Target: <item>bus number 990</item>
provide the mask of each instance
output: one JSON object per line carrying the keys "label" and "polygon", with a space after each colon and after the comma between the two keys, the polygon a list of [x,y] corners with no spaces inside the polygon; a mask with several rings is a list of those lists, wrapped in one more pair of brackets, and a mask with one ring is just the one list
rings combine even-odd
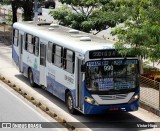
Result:
{"label": "bus number 990", "polygon": [[108,65],[104,66],[104,71],[112,71],[113,69],[113,65]]}

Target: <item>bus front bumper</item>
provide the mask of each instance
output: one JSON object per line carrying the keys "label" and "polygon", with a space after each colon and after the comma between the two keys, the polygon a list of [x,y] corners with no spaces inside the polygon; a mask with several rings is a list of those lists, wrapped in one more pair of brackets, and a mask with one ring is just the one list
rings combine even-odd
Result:
{"label": "bus front bumper", "polygon": [[110,112],[126,112],[137,111],[139,106],[139,98],[138,100],[131,103],[120,104],[110,105],[94,105],[89,103],[85,101],[84,104],[84,114],[104,114]]}

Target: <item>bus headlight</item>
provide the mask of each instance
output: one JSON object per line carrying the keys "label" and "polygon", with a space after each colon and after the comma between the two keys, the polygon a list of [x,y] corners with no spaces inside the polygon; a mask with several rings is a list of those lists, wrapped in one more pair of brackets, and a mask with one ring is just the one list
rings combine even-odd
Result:
{"label": "bus headlight", "polygon": [[135,95],[130,99],[131,100],[127,103],[131,103],[139,99],[139,93]]}
{"label": "bus headlight", "polygon": [[98,105],[98,103],[93,99],[86,96],[85,95],[84,99],[86,102],[94,105]]}

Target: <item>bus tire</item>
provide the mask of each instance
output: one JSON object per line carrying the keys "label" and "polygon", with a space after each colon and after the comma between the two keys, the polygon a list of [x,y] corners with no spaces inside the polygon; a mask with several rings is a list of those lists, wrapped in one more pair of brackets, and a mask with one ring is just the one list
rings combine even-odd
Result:
{"label": "bus tire", "polygon": [[73,102],[73,98],[70,91],[69,93],[68,91],[66,98],[66,104],[68,109],[71,114],[76,114],[76,109],[74,107]]}
{"label": "bus tire", "polygon": [[34,82],[33,73],[31,69],[29,69],[28,74],[29,82],[32,87],[35,87],[36,84]]}

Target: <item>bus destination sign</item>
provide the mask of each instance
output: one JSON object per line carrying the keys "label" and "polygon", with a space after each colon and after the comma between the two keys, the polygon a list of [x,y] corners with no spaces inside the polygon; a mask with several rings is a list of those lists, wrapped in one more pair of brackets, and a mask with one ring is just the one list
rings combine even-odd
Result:
{"label": "bus destination sign", "polygon": [[122,57],[116,50],[112,49],[108,50],[102,50],[90,51],[89,54],[89,58],[91,59],[104,58],[111,58],[118,57]]}

